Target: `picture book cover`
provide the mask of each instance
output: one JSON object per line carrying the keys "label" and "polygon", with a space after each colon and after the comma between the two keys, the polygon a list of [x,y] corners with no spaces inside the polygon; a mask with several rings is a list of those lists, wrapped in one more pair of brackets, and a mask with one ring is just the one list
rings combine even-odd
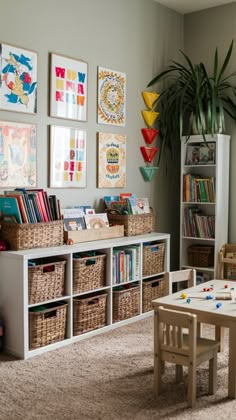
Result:
{"label": "picture book cover", "polygon": [[132,212],[132,214],[141,214],[150,213],[150,210],[148,198],[129,197],[129,198],[126,199],[129,201]]}
{"label": "picture book cover", "polygon": [[105,213],[99,213],[97,214],[87,214],[84,216],[87,230],[88,229],[93,229],[100,228],[109,227],[109,223],[108,221],[107,214]]}
{"label": "picture book cover", "polygon": [[69,218],[64,218],[64,222],[63,220],[64,226],[64,230],[67,231],[73,231],[86,229],[85,220],[84,221],[84,216],[79,216],[81,217]]}
{"label": "picture book cover", "polygon": [[209,142],[207,143],[202,143],[200,146],[199,160],[200,164],[215,164],[215,151],[216,143],[214,142]]}
{"label": "picture book cover", "polygon": [[22,219],[18,203],[17,198],[15,197],[0,196],[0,213],[4,215],[10,216],[14,216],[16,220],[18,223],[22,223]]}
{"label": "picture book cover", "polygon": [[200,147],[201,146],[192,144],[187,146],[186,159],[186,165],[194,165],[199,164],[200,156]]}

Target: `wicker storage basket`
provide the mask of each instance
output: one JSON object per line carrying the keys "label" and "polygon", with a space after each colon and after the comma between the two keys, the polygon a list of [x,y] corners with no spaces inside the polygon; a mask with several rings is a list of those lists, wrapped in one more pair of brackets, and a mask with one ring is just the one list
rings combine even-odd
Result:
{"label": "wicker storage basket", "polygon": [[164,296],[165,291],[165,287],[164,278],[158,278],[160,279],[147,280],[147,279],[143,281],[143,299],[142,304],[143,312],[147,312],[152,310],[153,309],[152,304],[152,300]]}
{"label": "wicker storage basket", "polygon": [[45,258],[40,260],[35,260],[37,265],[28,267],[28,298],[29,304],[32,304],[46,301],[55,298],[62,297],[64,293],[65,271],[65,267],[66,261],[63,260],[57,261],[53,258]]}
{"label": "wicker storage basket", "polygon": [[67,310],[68,304],[64,302],[57,302],[56,304],[54,303],[48,304],[44,306],[29,309],[29,347],[31,350],[51,344],[65,339],[66,327],[66,322]]}
{"label": "wicker storage basket", "polygon": [[79,293],[89,291],[94,289],[99,288],[104,286],[105,278],[105,270],[106,254],[102,254],[89,257],[73,258],[73,293]]}
{"label": "wicker storage basket", "polygon": [[209,267],[214,265],[214,246],[202,245],[192,245],[187,248],[188,255],[188,263],[190,266],[197,267]]}
{"label": "wicker storage basket", "polygon": [[58,246],[63,244],[63,221],[61,220],[49,222],[30,224],[20,224],[12,222],[4,222],[2,219],[0,222],[1,226],[0,235],[1,233],[1,238],[7,241],[8,247],[11,250],[21,250],[41,247]]}
{"label": "wicker storage basket", "polygon": [[150,207],[150,213],[143,214],[139,215],[122,215],[116,210],[108,210],[107,212],[109,223],[112,225],[124,225],[124,236],[132,236],[149,233],[153,232],[155,229],[155,215],[154,210]]}
{"label": "wicker storage basket", "polygon": [[134,284],[129,284],[130,288],[123,288],[120,290],[113,289],[113,322],[116,322],[124,320],[140,314],[140,285]]}
{"label": "wicker storage basket", "polygon": [[143,269],[142,267],[143,276],[149,276],[163,272],[164,272],[164,261],[165,247],[165,243],[150,243],[152,244],[145,243],[147,244],[143,244]]}
{"label": "wicker storage basket", "polygon": [[73,334],[77,335],[96,329],[100,328],[106,325],[106,316],[107,298],[107,294],[93,294],[73,299]]}

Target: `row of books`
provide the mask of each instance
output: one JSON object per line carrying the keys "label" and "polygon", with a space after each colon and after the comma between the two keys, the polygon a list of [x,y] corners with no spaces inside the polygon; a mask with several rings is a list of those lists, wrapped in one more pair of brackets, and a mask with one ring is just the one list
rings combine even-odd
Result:
{"label": "row of books", "polygon": [[207,177],[203,178],[199,175],[187,174],[183,174],[183,202],[215,202],[215,177]]}
{"label": "row of books", "polygon": [[65,208],[61,210],[63,218],[64,228],[65,231],[72,231],[88,229],[93,229],[100,228],[109,227],[108,217],[106,213],[95,213],[95,210],[88,206],[79,206],[72,208]]}
{"label": "row of books", "polygon": [[210,165],[215,164],[216,154],[216,143],[214,142],[204,142],[202,143],[194,144],[190,144],[187,146],[186,159],[186,165]]}
{"label": "row of books", "polygon": [[0,214],[4,216],[6,220],[10,221],[14,220],[18,223],[37,223],[54,221],[56,220],[61,220],[60,203],[56,196],[57,195],[48,195],[47,192],[42,189],[34,189],[34,190],[19,188],[9,191],[5,191],[3,195],[0,196]]}
{"label": "row of books", "polygon": [[104,196],[104,200],[105,206],[106,208],[119,211],[119,213],[125,215],[129,214],[132,215],[150,213],[150,208],[148,198],[140,198],[135,195],[136,194],[130,193],[121,193],[120,195],[114,196]]}
{"label": "row of books", "polygon": [[205,215],[199,208],[193,207],[195,208],[185,208],[184,210],[183,231],[183,235],[187,237],[210,238],[215,238],[215,215]]}
{"label": "row of books", "polygon": [[141,250],[140,246],[131,246],[120,248],[116,248],[113,250],[112,265],[112,280],[113,284],[118,284],[134,280],[138,280],[140,277],[140,256]]}

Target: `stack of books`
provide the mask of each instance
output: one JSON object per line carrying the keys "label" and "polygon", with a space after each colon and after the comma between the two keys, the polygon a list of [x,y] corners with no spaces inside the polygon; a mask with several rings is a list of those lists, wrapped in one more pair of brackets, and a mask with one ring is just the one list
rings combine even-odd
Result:
{"label": "stack of books", "polygon": [[109,227],[108,217],[106,213],[95,213],[95,210],[88,206],[79,206],[71,208],[66,208],[62,209],[62,212],[64,224],[64,231],[74,231],[88,229],[93,229],[100,228]]}
{"label": "stack of books", "polygon": [[122,193],[118,196],[104,196],[104,202],[107,209],[120,211],[119,212],[120,214],[125,215],[133,215],[150,213],[150,208],[148,198],[140,198],[135,195],[136,194],[128,193]]}
{"label": "stack of books", "polygon": [[21,189],[17,189],[10,191],[5,191],[3,195],[0,195],[0,214],[4,216],[5,220],[11,222],[11,221],[19,223],[39,223],[61,220],[60,203],[56,196],[57,195],[48,195],[47,192],[42,189],[36,189],[32,190],[23,188]]}

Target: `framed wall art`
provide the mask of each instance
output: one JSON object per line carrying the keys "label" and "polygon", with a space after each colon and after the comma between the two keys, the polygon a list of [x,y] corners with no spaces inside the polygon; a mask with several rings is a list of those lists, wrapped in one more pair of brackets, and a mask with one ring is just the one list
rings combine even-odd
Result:
{"label": "framed wall art", "polygon": [[109,124],[117,126],[125,126],[126,120],[126,77],[125,73],[123,73],[101,67],[98,67],[98,104],[97,108],[98,114],[98,123],[103,124]]}
{"label": "framed wall art", "polygon": [[37,53],[32,51],[6,44],[2,43],[0,45],[0,109],[28,113],[37,113]]}
{"label": "framed wall art", "polygon": [[124,135],[108,133],[104,133],[100,132],[98,135],[98,188],[118,188],[126,186],[126,136]]}
{"label": "framed wall art", "polygon": [[51,54],[51,83],[50,106],[50,115],[53,117],[57,117],[81,121],[85,121],[87,120],[88,74],[88,66],[86,62],[77,60],[54,54]]}
{"label": "framed wall art", "polygon": [[86,130],[69,127],[57,126],[50,126],[50,188],[82,188],[86,187]]}
{"label": "framed wall art", "polygon": [[25,187],[36,187],[36,124],[25,124],[16,122],[4,121],[0,121],[0,188]]}

